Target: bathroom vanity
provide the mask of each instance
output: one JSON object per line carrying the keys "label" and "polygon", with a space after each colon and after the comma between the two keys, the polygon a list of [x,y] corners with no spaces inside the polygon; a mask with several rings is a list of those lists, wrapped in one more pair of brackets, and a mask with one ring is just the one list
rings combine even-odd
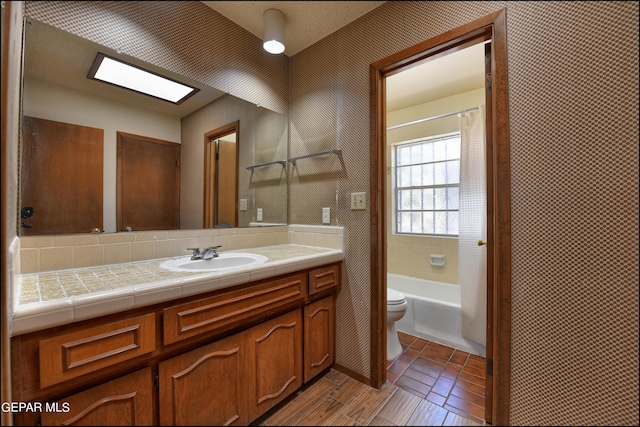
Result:
{"label": "bathroom vanity", "polygon": [[[247,425],[334,363],[335,350],[335,298],[340,286],[342,251],[327,250],[304,256],[286,256],[256,267],[198,274],[176,273],[174,286],[181,288],[181,297],[153,303],[143,299],[133,308],[12,336],[12,358],[13,402],[32,403],[35,407],[14,414],[14,425]],[[171,280],[161,285],[171,290]],[[192,294],[185,297],[187,284]]]}

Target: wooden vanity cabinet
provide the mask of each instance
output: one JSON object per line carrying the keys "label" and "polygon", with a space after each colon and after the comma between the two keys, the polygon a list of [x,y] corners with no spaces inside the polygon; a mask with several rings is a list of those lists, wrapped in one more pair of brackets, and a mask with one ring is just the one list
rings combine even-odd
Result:
{"label": "wooden vanity cabinet", "polygon": [[336,263],[197,295],[55,328],[12,337],[12,393],[14,401],[43,403],[42,412],[14,413],[14,425],[98,425],[248,425],[331,365],[335,357],[335,295],[339,287],[340,265]]}
{"label": "wooden vanity cabinet", "polygon": [[160,420],[161,425],[246,425],[302,386],[302,324],[301,309],[293,311],[239,333],[162,362],[159,366]]}
{"label": "wooden vanity cabinet", "polygon": [[245,396],[247,388],[247,378],[245,373],[247,364],[247,353],[242,334],[236,334],[159,363],[159,411],[160,425],[192,426],[199,425],[247,425],[249,421]]}
{"label": "wooden vanity cabinet", "polygon": [[304,306],[304,382],[306,383],[327,368],[333,364],[335,357],[335,297],[332,295]]}
{"label": "wooden vanity cabinet", "polygon": [[49,407],[42,412],[41,424],[51,426],[57,425],[94,426],[102,425],[109,426],[149,426],[154,425],[153,414],[153,382],[151,368],[146,368],[54,402],[48,402]]}
{"label": "wooden vanity cabinet", "polygon": [[303,382],[303,331],[301,309],[298,309],[256,326],[246,331],[248,362],[246,374],[250,385],[245,391],[248,399],[249,420],[253,421],[299,388]]}

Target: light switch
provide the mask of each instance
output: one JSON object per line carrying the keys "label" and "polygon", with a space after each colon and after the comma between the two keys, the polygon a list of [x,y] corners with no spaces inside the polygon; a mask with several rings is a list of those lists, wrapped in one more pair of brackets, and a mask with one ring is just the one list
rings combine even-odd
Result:
{"label": "light switch", "polygon": [[366,193],[364,192],[357,192],[355,193],[351,193],[351,210],[362,210],[366,209]]}
{"label": "light switch", "polygon": [[242,211],[246,211],[247,209],[247,199],[240,199],[240,205],[239,210]]}
{"label": "light switch", "polygon": [[322,220],[323,224],[330,224],[330,207],[323,207],[322,210]]}

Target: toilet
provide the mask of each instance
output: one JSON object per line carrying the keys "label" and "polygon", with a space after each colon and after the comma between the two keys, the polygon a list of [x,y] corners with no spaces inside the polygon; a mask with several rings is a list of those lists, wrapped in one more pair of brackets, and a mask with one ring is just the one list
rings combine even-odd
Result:
{"label": "toilet", "polygon": [[406,314],[408,303],[403,293],[387,287],[387,317],[386,321],[387,333],[387,352],[386,356],[387,360],[392,360],[399,356],[402,352],[402,347],[400,343],[396,327],[396,322],[402,318]]}

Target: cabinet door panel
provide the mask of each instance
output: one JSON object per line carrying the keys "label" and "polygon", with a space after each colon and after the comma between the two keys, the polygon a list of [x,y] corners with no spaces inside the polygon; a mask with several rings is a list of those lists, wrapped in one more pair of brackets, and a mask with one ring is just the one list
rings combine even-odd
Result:
{"label": "cabinet door panel", "polygon": [[247,377],[251,384],[249,388],[248,399],[249,415],[252,420],[263,414],[297,389],[302,385],[302,323],[301,308],[288,313],[254,327],[247,331],[248,344],[247,348],[248,360],[252,362],[247,366]]}
{"label": "cabinet door panel", "polygon": [[235,335],[159,363],[160,395],[160,425],[246,425],[248,421],[245,400],[243,394],[246,386],[243,382],[243,365],[246,363],[240,335]]}
{"label": "cabinet door panel", "polygon": [[153,426],[152,377],[150,367],[141,370],[63,399],[53,403],[51,408],[56,408],[60,412],[46,411],[42,412],[42,425],[56,425],[99,426],[103,425],[114,426]]}
{"label": "cabinet door panel", "polygon": [[331,296],[310,304],[304,307],[304,381],[305,383],[314,377],[328,367],[332,365],[335,357],[335,297]]}

